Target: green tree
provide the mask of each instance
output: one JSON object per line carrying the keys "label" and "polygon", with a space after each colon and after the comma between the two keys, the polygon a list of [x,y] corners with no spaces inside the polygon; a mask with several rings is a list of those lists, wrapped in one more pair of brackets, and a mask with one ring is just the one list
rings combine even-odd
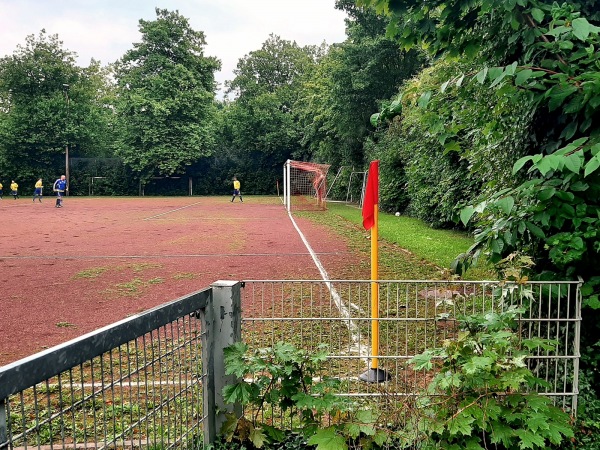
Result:
{"label": "green tree", "polygon": [[[41,177],[48,179],[65,172],[65,152],[68,144],[70,157],[93,155],[110,156],[112,151],[110,143],[110,125],[112,120],[111,89],[107,69],[101,67],[99,62],[92,60],[89,67],[79,68],[75,63],[76,53],[64,49],[57,35],[47,35],[43,29],[38,36],[27,36],[25,46],[18,46],[13,54],[0,60],[0,89],[2,105],[0,112],[0,165],[4,174],[23,180]],[[70,191],[77,193],[77,182]]]}
{"label": "green tree", "polygon": [[346,41],[332,46],[326,56],[320,60],[318,68],[306,84],[300,114],[304,129],[303,144],[316,159],[338,166],[343,164],[362,168],[365,158],[364,143],[372,130],[369,120],[370,115],[378,109],[380,102],[395,94],[402,81],[413,75],[422,64],[422,58],[415,52],[403,52],[396,42],[386,37],[385,32],[388,21],[363,8],[357,8],[350,0],[338,0],[335,7],[348,13]]}
{"label": "green tree", "polygon": [[296,105],[301,94],[302,83],[315,65],[321,50],[315,46],[300,47],[295,42],[287,41],[272,34],[263,44],[261,49],[251,52],[240,60],[234,73],[235,77],[228,85],[228,94],[236,96],[236,100],[224,106],[221,141],[228,150],[232,172],[245,181],[245,189],[257,193],[273,193],[285,160],[301,156],[301,128],[297,118]]}
{"label": "green tree", "polygon": [[[25,46],[19,45],[13,54],[0,60],[0,89],[3,99],[2,118],[0,132],[0,146],[3,150],[2,166],[4,174],[9,175],[15,179],[35,178],[43,174],[40,169],[60,166],[61,154],[64,155],[66,144],[77,141],[85,134],[85,130],[74,127],[70,120],[66,95],[66,86],[79,86],[81,78],[81,70],[75,66],[75,54],[63,48],[57,35],[48,36],[43,29],[37,37],[33,35],[27,36]],[[62,156],[62,166],[64,169],[64,156]]]}
{"label": "green tree", "polygon": [[216,58],[204,56],[205,38],[203,32],[192,30],[188,20],[178,13],[156,8],[157,19],[153,21],[140,20],[139,27],[143,38],[117,62],[115,73],[118,85],[117,117],[119,141],[117,145],[117,154],[141,176],[147,178],[153,175],[170,175],[183,172],[188,165],[211,153],[214,147],[214,134],[213,123],[215,111],[214,98],[215,89],[214,72],[219,69],[220,63]]}

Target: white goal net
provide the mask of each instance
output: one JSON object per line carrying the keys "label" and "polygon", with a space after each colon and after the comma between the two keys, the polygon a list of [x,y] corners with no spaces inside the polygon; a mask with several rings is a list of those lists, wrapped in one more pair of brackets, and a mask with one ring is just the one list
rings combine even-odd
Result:
{"label": "white goal net", "polygon": [[284,205],[288,211],[297,210],[322,210],[326,209],[327,175],[330,165],[289,160],[284,164]]}

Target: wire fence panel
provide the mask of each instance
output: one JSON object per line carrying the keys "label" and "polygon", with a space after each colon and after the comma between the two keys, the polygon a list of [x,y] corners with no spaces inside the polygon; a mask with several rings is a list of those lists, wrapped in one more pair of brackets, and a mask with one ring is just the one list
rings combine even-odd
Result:
{"label": "wire fence panel", "polygon": [[431,372],[415,371],[409,362],[412,357],[427,350],[442,346],[445,340],[457,338],[458,329],[457,319],[465,315],[502,311],[512,305],[526,308],[518,322],[520,336],[524,338],[539,337],[557,341],[554,350],[534,349],[527,363],[535,375],[548,383],[543,393],[554,398],[556,404],[575,414],[576,405],[581,309],[581,298],[578,282],[547,282],[516,284],[496,282],[402,281],[381,281],[377,283],[379,292],[379,330],[378,365],[392,378],[384,383],[365,383],[358,378],[369,368],[373,357],[372,346],[371,283],[367,281],[293,281],[245,280],[242,295],[242,339],[252,348],[269,347],[279,341],[291,343],[300,348],[313,351],[325,343],[330,356],[322,368],[322,375],[333,376],[343,380],[343,395],[376,402],[400,412],[425,388],[433,376]]}
{"label": "wire fence panel", "polygon": [[203,448],[202,426],[205,419],[203,400],[203,386],[206,376],[202,363],[202,348],[206,335],[201,328],[201,320],[189,315],[206,303],[211,291],[206,289],[128,319],[16,363],[0,368],[0,449],[31,448],[177,448]]}

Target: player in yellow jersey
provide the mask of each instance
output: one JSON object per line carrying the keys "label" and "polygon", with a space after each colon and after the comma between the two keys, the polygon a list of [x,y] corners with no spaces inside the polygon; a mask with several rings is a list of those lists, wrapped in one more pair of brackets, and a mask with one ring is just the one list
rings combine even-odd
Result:
{"label": "player in yellow jersey", "polygon": [[41,177],[35,184],[35,188],[33,198],[33,202],[35,202],[35,199],[38,198],[39,202],[42,202],[42,191],[43,187],[42,180]]}
{"label": "player in yellow jersey", "polygon": [[236,177],[233,177],[233,196],[231,200],[232,203],[237,195],[238,196],[239,196],[241,202],[243,202],[242,196],[240,192],[241,184],[237,179]]}
{"label": "player in yellow jersey", "polygon": [[18,184],[13,180],[12,180],[10,185],[11,193],[16,201],[17,197],[18,199]]}

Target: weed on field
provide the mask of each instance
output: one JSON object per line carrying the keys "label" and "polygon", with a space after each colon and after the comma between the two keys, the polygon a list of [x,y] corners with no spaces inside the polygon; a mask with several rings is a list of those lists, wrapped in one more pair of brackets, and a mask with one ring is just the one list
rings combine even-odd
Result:
{"label": "weed on field", "polygon": [[95,268],[90,268],[79,272],[72,277],[76,279],[79,278],[96,278],[100,276],[104,273],[109,270],[109,267],[93,267]]}

